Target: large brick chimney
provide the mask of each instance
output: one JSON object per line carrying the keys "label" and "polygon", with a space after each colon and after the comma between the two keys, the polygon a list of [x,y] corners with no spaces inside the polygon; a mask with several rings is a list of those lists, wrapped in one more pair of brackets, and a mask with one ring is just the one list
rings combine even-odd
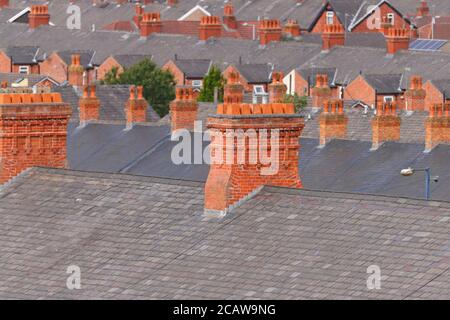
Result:
{"label": "large brick chimney", "polygon": [[421,1],[419,6],[417,7],[417,11],[416,16],[418,17],[422,17],[430,15],[430,10],[427,1],[423,0],[424,1]]}
{"label": "large brick chimney", "polygon": [[233,71],[228,74],[228,81],[224,87],[224,103],[229,104],[243,103],[244,91],[244,87],[239,81],[240,78],[239,73]]}
{"label": "large brick chimney", "polygon": [[80,124],[82,125],[90,121],[98,121],[100,117],[100,101],[96,95],[96,85],[91,85],[89,86],[84,86],[83,90],[83,94],[79,101],[79,112]]}
{"label": "large brick chimney", "polygon": [[264,46],[274,41],[281,41],[282,31],[279,20],[262,20],[260,23],[260,29],[259,27],[260,37],[260,46]]}
{"label": "large brick chimney", "polygon": [[372,120],[372,150],[375,150],[379,148],[383,142],[390,141],[400,141],[400,132],[401,120],[397,112],[396,105],[392,103],[377,104],[377,110],[376,114]]}
{"label": "large brick chimney", "polygon": [[325,103],[323,112],[319,115],[320,135],[320,146],[325,146],[327,142],[328,142],[332,139],[346,138],[347,132],[348,118],[345,114],[343,106],[343,100],[330,100]]}
{"label": "large brick chimney", "polygon": [[141,28],[141,24],[142,18],[144,14],[144,9],[140,3],[136,3],[138,4],[135,4],[135,15],[133,16],[133,20],[136,25],[139,29]]}
{"label": "large brick chimney", "polygon": [[158,12],[147,12],[142,15],[142,19],[140,23],[140,33],[142,37],[147,37],[153,33],[161,33],[162,24],[161,22],[160,13]]}
{"label": "large brick chimney", "polygon": [[320,108],[322,108],[326,102],[326,101],[330,100],[332,93],[329,84],[328,74],[317,74],[316,77],[316,84],[314,88],[312,90],[312,101],[313,107]]}
{"label": "large brick chimney", "polygon": [[426,91],[423,87],[423,82],[422,77],[415,75],[410,78],[410,84],[409,88],[405,93],[405,109],[412,111],[425,111],[425,105]]}
{"label": "large brick chimney", "polygon": [[146,122],[147,110],[147,103],[143,95],[143,86],[130,86],[130,96],[125,106],[126,124],[127,128],[131,128],[136,123],[141,123]]}
{"label": "large brick chimney", "polygon": [[193,87],[176,87],[176,99],[170,103],[171,124],[171,128],[172,132],[181,129],[194,130],[194,122],[197,120],[198,104],[194,97]]}
{"label": "large brick chimney", "polygon": [[287,86],[283,83],[283,80],[284,76],[282,72],[273,72],[272,75],[272,80],[271,84],[268,85],[269,101],[271,103],[280,103],[284,101],[286,94],[287,90]]}
{"label": "large brick chimney", "polygon": [[83,84],[83,79],[84,69],[82,65],[81,66],[81,61],[80,54],[72,54],[71,57],[71,64],[68,68],[68,82],[73,86],[82,86]]}
{"label": "large brick chimney", "polygon": [[9,0],[0,0],[0,8],[4,8],[9,7]]}
{"label": "large brick chimney", "polygon": [[66,166],[66,153],[67,125],[72,111],[70,106],[62,101],[61,95],[57,93],[27,94],[10,93],[0,94],[0,183],[4,183],[28,168],[35,166],[46,166],[62,168]]}
{"label": "large brick chimney", "polygon": [[37,28],[42,25],[47,25],[49,24],[50,16],[48,10],[48,5],[32,5],[31,8],[31,12],[30,12],[28,17],[29,23],[29,29],[33,29]]}
{"label": "large brick chimney", "polygon": [[408,50],[409,48],[409,41],[410,43],[409,33],[408,29],[398,28],[389,28],[385,36],[387,41],[387,54],[389,55],[393,55],[399,51],[400,50]]}
{"label": "large brick chimney", "polygon": [[216,16],[202,16],[201,19],[199,29],[199,38],[201,41],[205,41],[210,38],[213,37],[217,38],[221,37],[222,27],[220,20],[220,18]]}
{"label": "large brick chimney", "polygon": [[450,143],[450,106],[449,102],[444,104],[437,104],[430,106],[429,111],[429,116],[426,121],[425,126],[426,129],[425,150],[427,152],[431,151],[434,147],[441,143]]}
{"label": "large brick chimney", "polygon": [[230,29],[237,29],[237,22],[236,18],[234,14],[234,8],[233,4],[229,3],[227,3],[226,5],[225,3],[224,10],[223,23]]}
{"label": "large brick chimney", "polygon": [[225,103],[218,106],[217,115],[208,118],[208,126],[211,138],[211,163],[209,175],[205,187],[205,213],[222,215],[259,190],[262,186],[267,185],[297,188],[302,188],[298,170],[299,150],[299,137],[304,126],[303,118],[295,113],[293,104],[274,103],[270,104],[259,104]]}
{"label": "large brick chimney", "polygon": [[345,43],[345,31],[343,26],[339,24],[333,24],[331,25],[325,25],[324,28],[322,35],[322,50],[326,51],[329,50],[335,46],[343,46]]}

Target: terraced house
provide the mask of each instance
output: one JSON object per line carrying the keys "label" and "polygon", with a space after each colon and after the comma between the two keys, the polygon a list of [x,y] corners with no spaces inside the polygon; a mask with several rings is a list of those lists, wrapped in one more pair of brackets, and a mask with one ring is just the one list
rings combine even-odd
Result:
{"label": "terraced house", "polygon": [[[0,2],[0,210],[0,299],[219,299],[254,300],[305,299],[420,299],[431,300],[450,299],[450,104],[448,100],[450,61],[446,40],[421,36],[427,20],[450,13],[450,1],[267,0],[255,1],[184,0],[172,1],[72,1],[82,11],[80,30],[66,27],[67,2],[11,0]],[[150,74],[130,76],[127,83],[111,84],[101,82],[113,68],[120,74],[146,59],[155,65]],[[200,102],[197,97],[210,83],[204,79],[214,64],[222,71],[223,87],[213,84],[222,95]],[[155,90],[155,78],[167,70],[172,75],[165,88]]]}

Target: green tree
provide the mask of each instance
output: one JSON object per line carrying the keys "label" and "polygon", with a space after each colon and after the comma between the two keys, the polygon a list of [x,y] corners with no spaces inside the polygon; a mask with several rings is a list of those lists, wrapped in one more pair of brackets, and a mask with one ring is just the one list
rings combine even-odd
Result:
{"label": "green tree", "polygon": [[172,74],[168,71],[158,68],[153,62],[148,59],[145,59],[127,69],[125,69],[123,73],[119,74],[117,68],[113,68],[105,75],[105,79],[101,83],[108,84],[123,84],[142,85],[145,98],[157,113],[162,117],[166,115],[169,111],[169,104],[175,97],[175,87],[176,83]]}
{"label": "green tree", "polygon": [[288,94],[286,94],[283,102],[286,103],[293,103],[295,108],[295,111],[298,112],[307,106],[307,97],[305,96],[300,96],[296,93],[292,94],[294,95]]}
{"label": "green tree", "polygon": [[198,100],[204,102],[214,102],[214,88],[217,87],[218,89],[218,98],[219,102],[223,101],[224,88],[225,80],[220,70],[217,66],[213,65],[206,76],[204,77],[203,82],[203,87],[199,95]]}

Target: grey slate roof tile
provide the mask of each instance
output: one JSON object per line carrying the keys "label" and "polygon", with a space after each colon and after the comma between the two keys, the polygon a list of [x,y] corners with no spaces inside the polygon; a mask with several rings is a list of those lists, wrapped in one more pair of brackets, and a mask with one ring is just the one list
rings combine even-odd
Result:
{"label": "grey slate roof tile", "polygon": [[[432,207],[424,201],[386,197],[268,187],[221,220],[203,218],[203,183],[134,176],[71,171],[41,168],[30,170],[2,188],[0,194],[3,222],[0,226],[1,296],[5,298],[138,299],[154,299],[187,298],[204,299],[250,298],[333,299],[339,298],[442,299],[448,297],[450,290],[448,267],[450,252],[447,242],[450,206],[448,202],[435,202]],[[70,263],[80,265],[82,274],[82,290],[67,291],[65,270]],[[378,264],[383,272],[381,290],[368,291],[366,287],[367,266]]]}

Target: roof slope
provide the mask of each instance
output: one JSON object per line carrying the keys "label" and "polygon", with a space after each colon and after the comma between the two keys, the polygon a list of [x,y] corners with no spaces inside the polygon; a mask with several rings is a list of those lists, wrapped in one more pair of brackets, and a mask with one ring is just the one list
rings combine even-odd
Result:
{"label": "roof slope", "polygon": [[36,64],[39,62],[37,61],[38,57],[39,47],[37,46],[14,46],[10,47],[7,47],[6,52],[6,53],[12,60],[14,64]]}
{"label": "roof slope", "polygon": [[208,72],[211,66],[212,62],[210,59],[177,59],[173,61],[177,66],[185,75],[188,78],[203,78]]}
{"label": "roof slope", "polygon": [[401,89],[402,74],[366,74],[362,76],[368,82],[371,87],[375,89],[377,93],[383,94],[400,93]]}
{"label": "roof slope", "polygon": [[235,67],[239,72],[247,81],[249,83],[270,83],[272,79],[270,79],[272,71],[272,67],[268,64],[260,63],[261,64],[252,63],[247,64],[236,64]]}
{"label": "roof slope", "polygon": [[[450,278],[446,276],[449,269],[450,248],[448,239],[450,203],[436,202],[429,203],[414,200],[266,187],[256,196],[222,219],[205,219],[203,215],[203,184],[174,180],[47,169],[33,169],[17,178],[0,191],[2,223],[0,227],[0,298],[145,299],[277,299],[346,298],[445,299],[450,297]],[[67,290],[65,269],[71,265],[80,266],[83,290]],[[367,268],[372,265],[380,266],[383,276],[380,290],[367,290]]]}

